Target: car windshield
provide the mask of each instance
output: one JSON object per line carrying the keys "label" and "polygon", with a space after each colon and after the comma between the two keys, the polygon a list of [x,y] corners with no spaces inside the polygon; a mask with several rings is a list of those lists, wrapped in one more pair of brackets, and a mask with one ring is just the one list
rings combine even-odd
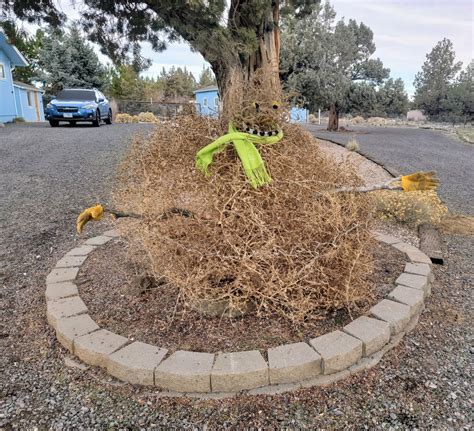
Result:
{"label": "car windshield", "polygon": [[96,98],[95,91],[91,90],[79,90],[71,89],[69,90],[62,90],[55,99],[62,100],[87,101],[94,101]]}

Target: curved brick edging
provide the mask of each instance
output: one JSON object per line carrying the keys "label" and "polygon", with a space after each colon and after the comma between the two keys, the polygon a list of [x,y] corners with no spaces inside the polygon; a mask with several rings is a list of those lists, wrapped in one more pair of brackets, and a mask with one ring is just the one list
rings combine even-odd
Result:
{"label": "curved brick edging", "polygon": [[124,337],[101,328],[92,320],[74,282],[81,266],[92,251],[118,236],[118,232],[112,230],[86,241],[82,246],[75,248],[66,254],[46,278],[47,319],[56,332],[57,340],[72,353],[88,364],[101,366],[118,379],[135,384],[155,386],[167,390],[163,395],[177,395],[222,397],[231,396],[244,390],[251,394],[273,394],[304,387],[327,385],[377,364],[385,352],[397,345],[404,335],[414,327],[424,306],[424,299],[431,293],[430,286],[433,279],[430,259],[417,248],[389,235],[375,232],[375,238],[405,253],[409,260],[402,274],[397,278],[395,289],[384,299],[370,309],[369,316],[361,316],[339,330],[334,331],[308,341],[282,345],[267,349],[268,361],[257,350],[215,354],[179,350],[168,356],[168,350],[140,342],[133,342]]}

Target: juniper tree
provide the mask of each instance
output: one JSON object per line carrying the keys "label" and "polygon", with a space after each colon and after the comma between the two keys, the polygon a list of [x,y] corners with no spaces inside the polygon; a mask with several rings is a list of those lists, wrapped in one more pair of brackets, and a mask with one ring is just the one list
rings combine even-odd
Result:
{"label": "juniper tree", "polygon": [[327,3],[322,7],[315,7],[309,15],[302,19],[289,18],[285,20],[282,35],[281,75],[287,86],[298,91],[305,98],[306,104],[310,109],[329,108],[330,112],[328,130],[337,130],[339,113],[353,81],[362,81],[378,84],[388,76],[389,69],[384,68],[380,59],[370,58],[375,51],[375,46],[371,29],[362,23],[358,23],[351,19],[347,24],[342,20],[335,23],[335,10]]}
{"label": "juniper tree", "polygon": [[[248,81],[260,68],[265,67],[270,71],[267,78],[278,82],[280,43],[279,23],[281,14],[291,15],[298,19],[308,13],[319,0],[229,0],[179,0],[141,1],[123,0],[119,1],[97,0],[86,0],[80,9],[81,22],[90,39],[98,43],[106,54],[118,65],[129,55],[137,57],[140,43],[146,41],[157,51],[165,49],[167,41],[186,40],[194,51],[198,51],[210,64],[216,78],[221,95],[231,92],[238,80]],[[15,14],[18,18],[36,22],[44,20],[57,25],[64,22],[65,16],[56,6],[55,0],[42,0],[35,2],[28,0],[4,0],[1,6],[5,14]]]}
{"label": "juniper tree", "polygon": [[416,90],[415,95],[415,103],[418,108],[423,109],[429,116],[439,117],[443,111],[443,105],[447,99],[450,86],[453,82],[454,78],[461,68],[462,62],[455,62],[455,54],[452,42],[449,39],[445,38],[439,41],[433,49],[427,55],[421,71],[416,74],[414,84]]}

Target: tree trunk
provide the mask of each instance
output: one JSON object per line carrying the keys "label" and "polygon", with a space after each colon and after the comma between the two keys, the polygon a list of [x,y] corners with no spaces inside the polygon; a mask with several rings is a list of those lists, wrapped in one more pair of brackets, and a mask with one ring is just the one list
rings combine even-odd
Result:
{"label": "tree trunk", "polygon": [[[242,86],[251,81],[255,74],[259,69],[264,68],[269,72],[264,77],[270,80],[273,88],[280,86],[279,71],[280,44],[279,17],[279,0],[272,1],[272,6],[263,17],[262,21],[256,30],[257,48],[253,53],[244,55],[238,52],[238,44],[235,45],[234,52],[227,52],[223,55],[216,58],[206,58],[206,53],[202,53],[204,57],[208,60],[216,77],[219,93],[224,114],[227,112],[227,104],[229,100],[240,97]],[[239,26],[239,8],[241,5],[241,0],[232,0],[229,15],[235,23],[237,29]]]}
{"label": "tree trunk", "polygon": [[328,125],[327,130],[330,131],[337,131],[339,127],[339,111],[337,105],[338,104],[333,103],[330,108],[329,115]]}

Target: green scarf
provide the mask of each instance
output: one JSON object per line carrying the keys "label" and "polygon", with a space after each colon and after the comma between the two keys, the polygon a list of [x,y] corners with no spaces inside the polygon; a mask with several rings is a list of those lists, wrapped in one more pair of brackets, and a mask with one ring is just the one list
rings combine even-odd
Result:
{"label": "green scarf", "polygon": [[208,166],[212,163],[214,154],[221,152],[228,144],[233,143],[237,153],[240,159],[246,176],[253,188],[257,188],[270,182],[271,178],[267,172],[263,159],[254,144],[273,144],[282,139],[284,133],[280,130],[276,136],[265,137],[237,131],[233,125],[229,123],[229,133],[219,138],[210,144],[201,149],[196,155],[196,166],[204,175],[208,176]]}

